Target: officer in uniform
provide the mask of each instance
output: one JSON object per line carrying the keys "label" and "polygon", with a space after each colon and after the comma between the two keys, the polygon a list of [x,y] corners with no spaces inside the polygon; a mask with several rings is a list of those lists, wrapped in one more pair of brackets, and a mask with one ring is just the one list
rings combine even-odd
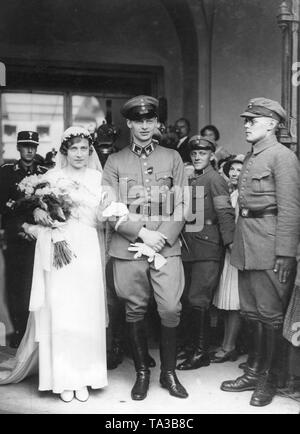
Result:
{"label": "officer in uniform", "polygon": [[[184,262],[188,307],[189,305],[188,316],[191,324],[188,334],[195,333],[192,353],[186,355],[186,359],[177,366],[178,370],[187,370],[196,369],[210,364],[209,351],[209,309],[211,305],[214,292],[219,282],[221,267],[223,263],[224,247],[230,248],[233,241],[235,225],[235,215],[231,204],[228,186],[225,180],[213,169],[211,162],[214,157],[215,145],[214,140],[196,135],[189,140],[189,151],[194,168],[194,172],[189,179],[189,184],[192,188],[192,208],[194,212],[200,212],[204,210],[204,226],[201,230],[189,231],[185,230],[184,235],[185,241],[182,254],[182,258]],[[196,223],[196,219],[188,224],[190,228],[192,223]]]}
{"label": "officer in uniform", "polygon": [[39,137],[37,132],[31,131],[20,131],[17,137],[17,148],[21,157],[18,162],[11,164],[4,164],[0,169],[0,213],[2,216],[2,224],[5,231],[7,242],[7,248],[5,252],[6,276],[6,288],[8,305],[14,329],[14,333],[11,338],[10,344],[13,348],[18,346],[25,332],[28,316],[29,301],[31,288],[33,266],[35,245],[34,241],[28,239],[22,229],[22,224],[30,217],[13,211],[9,205],[10,200],[14,201],[20,198],[21,194],[18,189],[18,185],[26,176],[43,174],[48,170],[35,162],[35,157],[39,143]]}
{"label": "officer in uniform", "polygon": [[299,163],[294,153],[278,142],[275,133],[279,124],[286,120],[286,112],[278,102],[264,98],[256,98],[251,100],[245,112],[240,115],[244,118],[246,141],[252,145],[252,149],[246,156],[239,180],[239,206],[240,210],[230,262],[239,269],[239,284],[241,312],[247,317],[249,326],[253,331],[253,353],[249,358],[245,373],[235,380],[222,382],[221,390],[235,392],[254,390],[250,404],[256,406],[262,406],[270,403],[276,391],[276,379],[274,374],[280,349],[283,321],[293,282],[295,259],[300,229],[300,178]]}
{"label": "officer in uniform", "polygon": [[[109,253],[114,259],[114,276],[115,286],[118,296],[125,300],[126,308],[126,320],[129,326],[129,335],[137,374],[136,381],[131,393],[132,399],[141,400],[146,397],[149,386],[150,376],[144,318],[152,292],[154,295],[161,320],[161,368],[160,383],[171,395],[181,398],[186,398],[188,394],[177,378],[175,371],[176,355],[176,329],[180,320],[181,305],[180,300],[184,286],[184,273],[180,255],[181,251],[179,236],[184,224],[183,209],[183,188],[185,183],[184,168],[180,155],[176,151],[161,147],[153,139],[153,134],[157,128],[158,100],[149,96],[138,96],[127,101],[121,111],[131,131],[132,143],[118,153],[110,155],[104,168],[103,185],[112,188],[117,200],[127,204],[130,213],[127,219],[111,223],[115,230],[112,236]],[[139,241],[152,248],[167,259],[167,263],[159,270],[143,256],[138,260],[133,259],[134,254],[128,250],[131,244]]]}

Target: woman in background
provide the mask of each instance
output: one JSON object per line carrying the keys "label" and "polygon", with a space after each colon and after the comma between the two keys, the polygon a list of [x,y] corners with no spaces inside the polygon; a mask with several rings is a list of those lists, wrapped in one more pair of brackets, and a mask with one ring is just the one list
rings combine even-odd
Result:
{"label": "woman in background", "polygon": [[227,159],[225,158],[230,157],[230,153],[222,146],[217,142],[220,138],[220,134],[218,129],[213,125],[205,125],[201,130],[199,134],[205,138],[208,138],[214,140],[216,148],[214,155],[217,163],[222,159]]}
{"label": "woman in background", "polygon": [[[236,342],[241,323],[239,310],[240,308],[238,286],[238,270],[230,264],[230,253],[227,249],[226,253],[223,271],[221,277],[218,290],[215,294],[213,304],[224,312],[224,336],[222,346],[212,358],[211,361],[214,363],[222,363],[226,361],[235,361],[238,356],[236,349]],[[226,162],[223,168],[224,173],[229,179],[232,190],[231,197],[231,202],[234,209],[235,207],[236,220],[238,216],[238,180],[243,164],[244,155],[240,155]]]}

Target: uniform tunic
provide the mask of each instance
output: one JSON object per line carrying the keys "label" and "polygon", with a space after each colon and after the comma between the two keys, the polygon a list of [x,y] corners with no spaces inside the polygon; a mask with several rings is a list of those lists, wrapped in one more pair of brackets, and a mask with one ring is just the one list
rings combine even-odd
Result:
{"label": "uniform tunic", "polygon": [[[115,198],[128,206],[130,212],[129,217],[126,221],[110,223],[115,229],[112,236],[109,253],[114,259],[114,277],[117,294],[126,301],[126,317],[128,322],[135,322],[144,318],[152,290],[158,305],[158,310],[162,320],[162,324],[168,327],[176,327],[179,322],[181,307],[180,300],[184,285],[184,274],[180,256],[181,250],[179,235],[184,225],[183,208],[183,188],[185,183],[184,167],[179,153],[152,143],[143,149],[135,145],[125,148],[118,153],[110,155],[104,168],[103,185],[110,188]],[[159,271],[143,257],[139,260],[133,260],[134,253],[128,251],[129,244],[139,241],[138,234],[143,226],[151,230],[157,230],[167,237],[166,245],[160,252],[168,261]]]}
{"label": "uniform tunic", "polygon": [[35,242],[22,239],[18,235],[22,225],[26,221],[30,221],[31,215],[25,215],[11,210],[6,204],[11,200],[16,200],[20,198],[21,194],[18,190],[18,184],[27,176],[35,174],[44,174],[47,169],[34,163],[31,168],[25,168],[20,161],[14,164],[5,164],[0,169],[0,213],[2,216],[2,225],[5,230],[7,241],[7,249],[5,253],[6,277],[7,298],[11,317],[15,331],[21,339],[25,331],[28,315],[28,310],[32,276],[35,246]]}
{"label": "uniform tunic", "polygon": [[[190,177],[189,181],[189,185],[193,187],[192,192],[193,209],[202,211],[201,206],[201,201],[204,201],[204,226],[202,230],[193,232],[188,232],[186,227],[184,234],[185,241],[182,256],[185,265],[188,300],[191,306],[202,308],[208,308],[211,304],[214,291],[218,284],[220,276],[220,268],[223,261],[224,247],[232,243],[235,226],[235,214],[231,204],[228,186],[224,179],[209,165],[201,174],[195,174]],[[195,187],[203,187],[203,189],[198,189]],[[195,203],[198,202],[197,208]]]}
{"label": "uniform tunic", "polygon": [[284,314],[289,297],[293,278],[292,273],[286,284],[280,283],[277,276],[273,271],[275,261],[277,256],[295,257],[300,234],[300,176],[299,163],[295,155],[288,148],[278,143],[275,137],[265,138],[254,145],[252,152],[247,154],[239,179],[239,206],[241,210],[263,211],[274,210],[277,215],[267,215],[257,218],[239,217],[237,225],[231,259],[231,263],[240,270],[239,277],[241,310],[251,318],[273,324],[282,323]]}

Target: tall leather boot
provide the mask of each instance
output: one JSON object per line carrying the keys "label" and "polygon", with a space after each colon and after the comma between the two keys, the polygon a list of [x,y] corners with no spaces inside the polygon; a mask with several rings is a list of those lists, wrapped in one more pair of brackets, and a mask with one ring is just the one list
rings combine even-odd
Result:
{"label": "tall leather boot", "polygon": [[160,347],[161,365],[160,383],[162,387],[167,389],[171,395],[180,398],[187,398],[188,394],[185,388],[181,384],[178,379],[175,371],[176,363],[176,328],[161,326],[161,343]]}
{"label": "tall leather boot", "polygon": [[121,303],[115,302],[114,305],[108,304],[109,321],[108,326],[106,330],[107,352],[107,369],[110,370],[117,369],[118,365],[122,363],[124,355],[124,336],[121,336],[118,329],[120,322],[124,330],[125,320],[122,315],[122,307]]}
{"label": "tall leather boot", "polygon": [[252,321],[253,329],[253,350],[245,371],[243,375],[234,380],[224,381],[221,385],[221,390],[231,392],[240,392],[244,391],[255,390],[258,383],[259,377],[262,372],[264,367],[265,341],[265,337],[263,324],[258,321]]}
{"label": "tall leather boot", "polygon": [[195,343],[195,338],[194,334],[195,334],[194,318],[193,311],[195,310],[188,306],[186,306],[182,311],[180,323],[177,330],[177,335],[180,339],[177,339],[177,359],[187,359],[194,349]]}
{"label": "tall leather boot", "polygon": [[209,323],[210,319],[209,314],[209,310],[205,309],[193,309],[193,314],[195,318],[195,322],[197,333],[196,338],[195,347],[192,353],[188,356],[186,360],[181,363],[177,366],[177,369],[182,370],[191,370],[210,365],[210,359],[208,351],[209,349]]}
{"label": "tall leather boot", "polygon": [[[149,352],[148,343],[148,341],[146,337],[147,357],[147,364],[149,368],[157,367],[156,366],[156,362],[154,358],[153,358]],[[144,322],[144,326],[145,334],[147,338],[147,325],[145,319],[142,321]],[[127,355],[130,359],[132,356],[132,351],[130,353],[129,351]],[[116,346],[118,343],[117,338],[116,341]]]}
{"label": "tall leather boot", "polygon": [[288,381],[289,347],[288,341],[284,338],[282,334],[276,332],[276,336],[275,351],[272,366],[272,371],[275,377],[275,383],[277,388],[281,389],[286,388]]}
{"label": "tall leather boot", "polygon": [[264,325],[259,321],[248,320],[252,331],[252,342],[250,345],[250,351],[248,355],[247,364],[245,368],[245,372],[256,373],[260,372],[262,368],[262,364],[264,356],[264,348],[265,344],[264,339]]}
{"label": "tall leather boot", "polygon": [[145,329],[144,325],[144,321],[137,321],[139,322],[129,323],[129,336],[132,349],[132,353],[136,371],[136,380],[131,392],[131,396],[133,400],[142,400],[146,398],[149,387],[150,377],[150,372],[147,361],[148,363],[147,341]]}
{"label": "tall leather boot", "polygon": [[282,329],[277,328],[277,329],[269,325],[264,324],[263,328],[265,337],[265,354],[264,361],[263,370],[259,377],[259,381],[250,401],[250,405],[255,406],[263,406],[267,405],[271,403],[276,393],[275,378],[273,370],[274,366],[276,350],[276,345],[279,341],[279,334],[282,334]]}
{"label": "tall leather boot", "polygon": [[252,320],[246,318],[245,323],[245,338],[247,342],[248,356],[246,361],[242,363],[239,364],[239,368],[244,370],[247,369],[248,365],[252,365],[254,358],[254,339],[256,324],[262,324]]}

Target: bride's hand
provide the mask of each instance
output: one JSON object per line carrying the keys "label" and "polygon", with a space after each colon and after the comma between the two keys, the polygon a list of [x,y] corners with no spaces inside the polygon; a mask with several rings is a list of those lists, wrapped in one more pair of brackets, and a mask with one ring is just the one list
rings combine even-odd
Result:
{"label": "bride's hand", "polygon": [[36,208],[33,212],[35,223],[43,226],[50,227],[53,225],[53,221],[46,211],[45,211],[40,208]]}

